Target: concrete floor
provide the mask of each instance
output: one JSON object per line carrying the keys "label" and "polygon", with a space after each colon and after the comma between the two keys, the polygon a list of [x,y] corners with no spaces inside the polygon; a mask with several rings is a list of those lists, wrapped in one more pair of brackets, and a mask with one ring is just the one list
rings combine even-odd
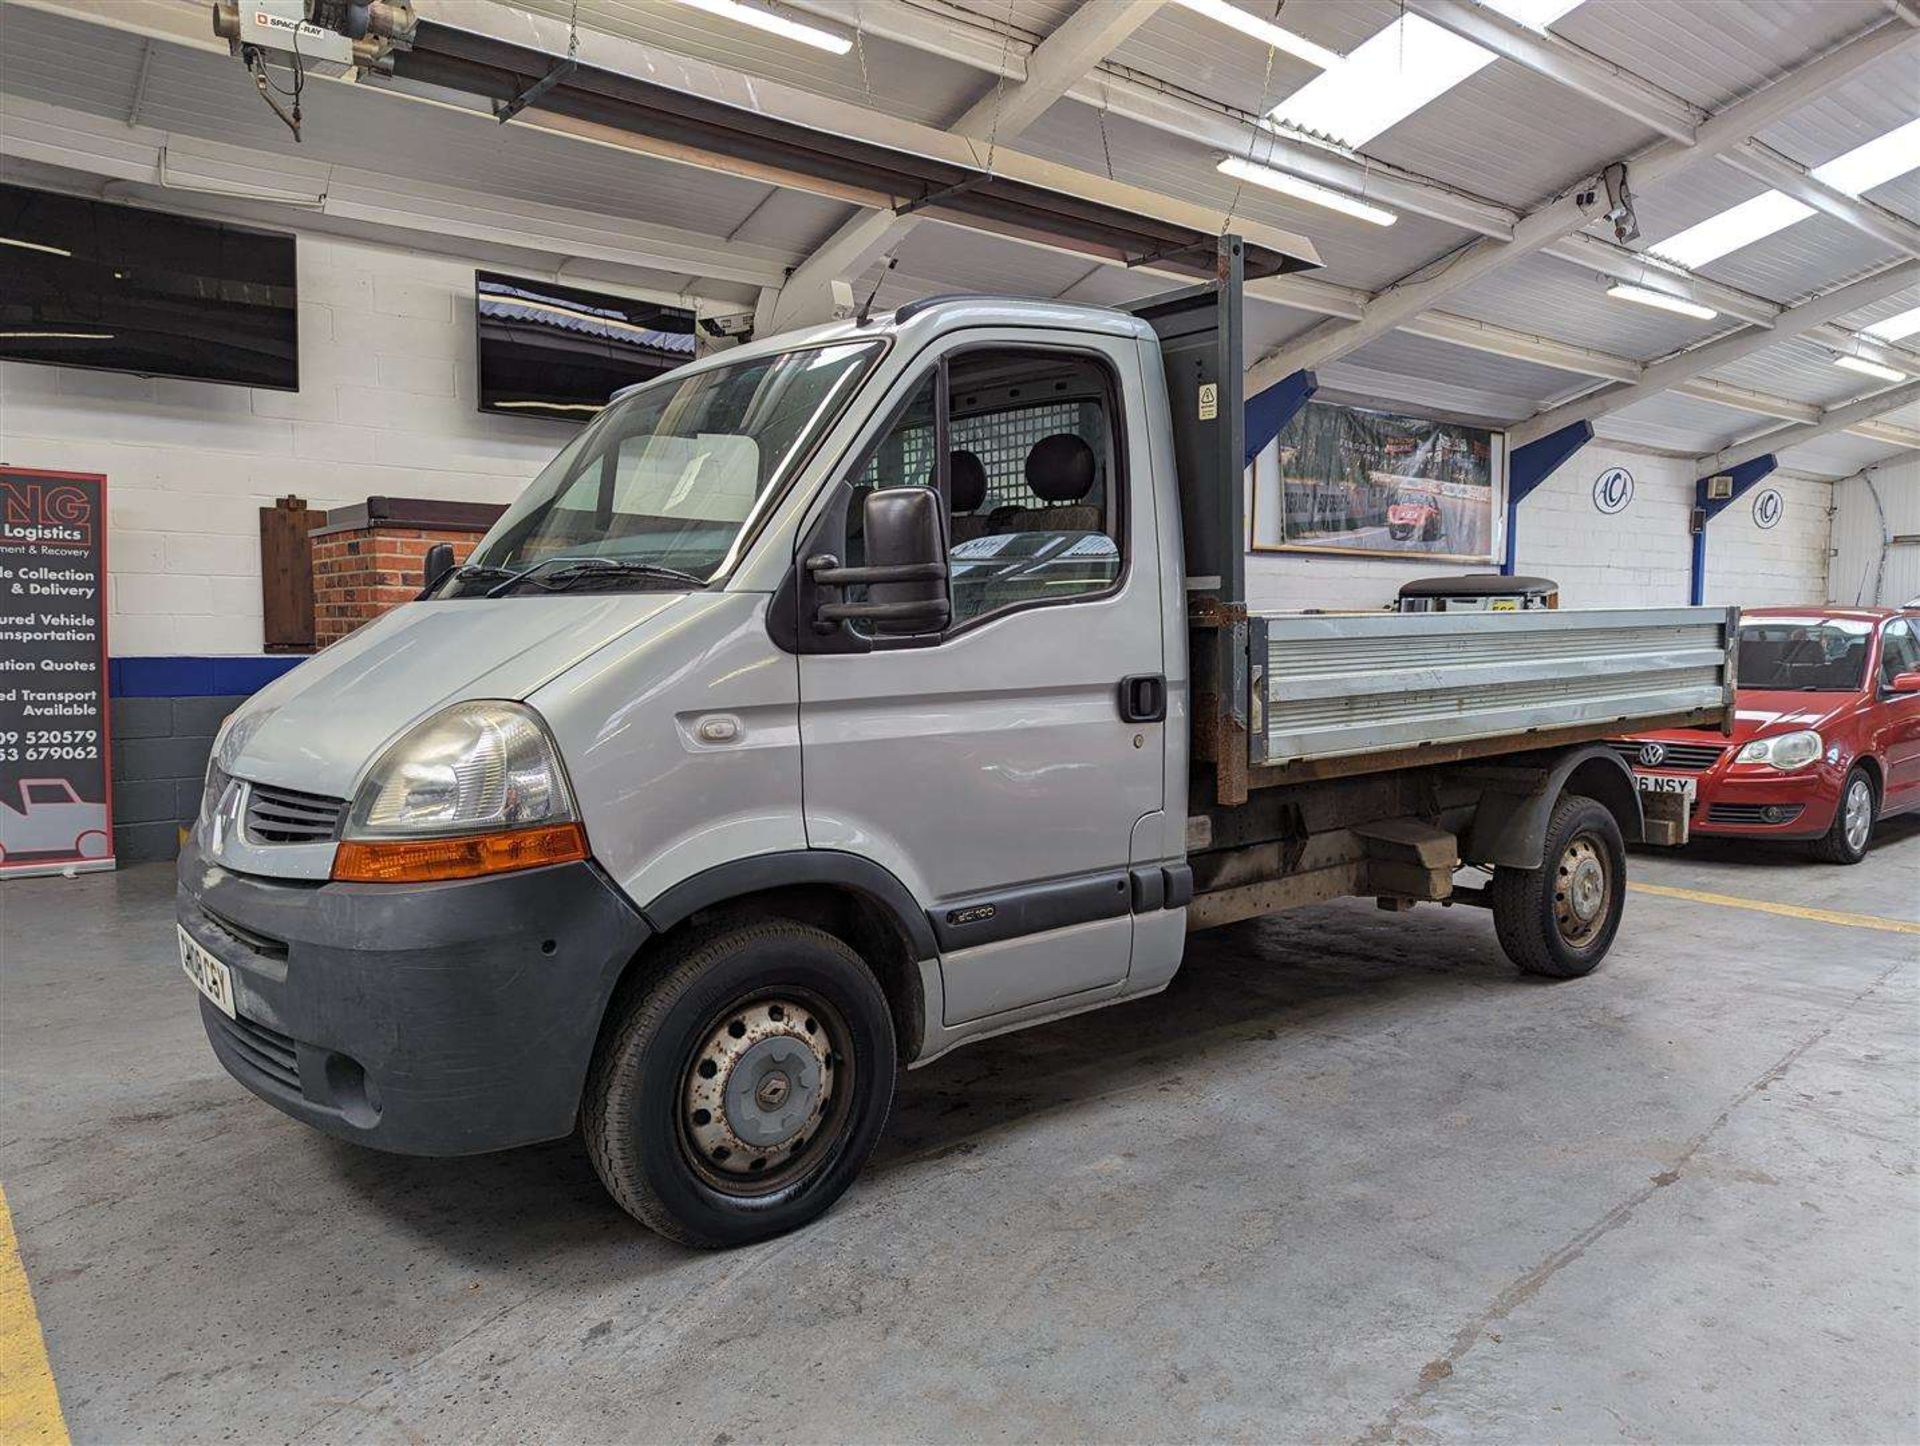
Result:
{"label": "concrete floor", "polygon": [[[452,1163],[387,1158],[331,1141],[283,1118],[226,1078],[207,1047],[172,948],[170,870],[149,865],[114,875],[5,885],[1,1169],[71,1431],[78,1440],[652,1441],[1045,1439],[1911,1441],[1920,1437],[1920,937],[1637,893],[1614,957],[1590,980],[1551,986],[1521,979],[1501,960],[1484,913],[1428,908],[1400,917],[1350,902],[1206,935],[1168,995],[979,1046],[907,1077],[879,1158],[833,1214],[799,1235],[729,1254],[689,1254],[645,1233],[607,1202],[575,1142]],[[1796,853],[1715,846],[1634,858],[1637,879],[1810,907],[1920,920],[1920,826],[1894,824],[1858,869],[1815,866]]]}

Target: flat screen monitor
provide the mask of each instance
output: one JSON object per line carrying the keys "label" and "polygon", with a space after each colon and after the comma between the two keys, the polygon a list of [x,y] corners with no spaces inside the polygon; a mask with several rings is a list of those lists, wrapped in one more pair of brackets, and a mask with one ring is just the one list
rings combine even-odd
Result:
{"label": "flat screen monitor", "polygon": [[0,359],[293,391],[298,389],[297,293],[294,237],[288,235],[0,183]]}
{"label": "flat screen monitor", "polygon": [[572,287],[481,271],[475,273],[480,410],[505,414],[585,421],[601,410],[616,390],[654,378],[695,357],[695,313],[690,309],[598,293]]}

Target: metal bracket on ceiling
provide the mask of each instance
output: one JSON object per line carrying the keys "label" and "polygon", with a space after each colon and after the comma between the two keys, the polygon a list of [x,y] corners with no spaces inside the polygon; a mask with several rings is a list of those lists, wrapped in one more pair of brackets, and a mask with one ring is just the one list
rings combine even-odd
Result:
{"label": "metal bracket on ceiling", "polygon": [[497,121],[504,124],[526,108],[539,100],[578,69],[578,59],[570,56],[555,66],[545,75],[508,101],[494,103],[493,112]]}
{"label": "metal bracket on ceiling", "polygon": [[990,173],[981,173],[896,206],[893,213],[897,217],[904,217],[937,204],[942,201],[974,189],[990,179]]}

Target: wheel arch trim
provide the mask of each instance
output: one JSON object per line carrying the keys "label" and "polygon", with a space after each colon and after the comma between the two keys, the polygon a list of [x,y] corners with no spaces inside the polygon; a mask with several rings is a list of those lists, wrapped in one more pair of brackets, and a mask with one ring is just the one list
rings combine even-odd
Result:
{"label": "wheel arch trim", "polygon": [[1462,856],[1471,862],[1523,869],[1538,868],[1542,862],[1546,834],[1555,804],[1570,789],[1593,798],[1612,813],[1626,842],[1644,839],[1644,815],[1632,771],[1608,746],[1587,744],[1557,757],[1543,777],[1531,771],[1516,771],[1516,787],[1511,791],[1492,784],[1482,796],[1463,844]]}
{"label": "wheel arch trim", "polygon": [[664,933],[699,911],[774,889],[811,885],[846,889],[865,896],[892,918],[921,961],[937,957],[937,943],[925,911],[903,882],[884,866],[864,856],[837,850],[800,849],[775,851],[731,860],[708,868],[666,889],[639,910],[656,934]]}

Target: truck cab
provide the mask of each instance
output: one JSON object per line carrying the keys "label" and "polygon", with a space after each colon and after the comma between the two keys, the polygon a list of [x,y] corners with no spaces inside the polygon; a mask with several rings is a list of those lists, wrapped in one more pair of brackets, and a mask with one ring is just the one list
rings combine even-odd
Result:
{"label": "truck cab", "polygon": [[[634,1216],[677,1239],[710,1246],[758,1238],[812,1219],[847,1186],[879,1135],[897,1072],[973,1039],[1163,989],[1178,968],[1188,928],[1347,892],[1440,900],[1468,856],[1533,882],[1508,912],[1555,942],[1508,952],[1566,976],[1594,967],[1619,926],[1625,838],[1643,836],[1631,775],[1603,746],[1447,777],[1398,765],[1358,780],[1296,719],[1263,731],[1264,632],[1249,632],[1240,586],[1237,294],[1203,287],[1135,314],[1049,302],[956,297],[747,344],[624,393],[553,460],[457,570],[248,700],[217,738],[202,813],[179,861],[179,946],[216,1053],[241,1083],[291,1115],[348,1140],[414,1154],[468,1154],[582,1132],[603,1182]],[[1636,677],[1637,719],[1712,721],[1720,694],[1710,645],[1683,698]],[[1538,746],[1503,713],[1493,737],[1452,744],[1433,763]],[[1588,797],[1579,855],[1558,806],[1579,785]],[[1597,740],[1619,718],[1590,685],[1589,732]],[[1299,760],[1270,757],[1269,739],[1300,738]],[[1539,881],[1574,865],[1556,904]],[[1211,893],[1195,912],[1196,861]]]}

